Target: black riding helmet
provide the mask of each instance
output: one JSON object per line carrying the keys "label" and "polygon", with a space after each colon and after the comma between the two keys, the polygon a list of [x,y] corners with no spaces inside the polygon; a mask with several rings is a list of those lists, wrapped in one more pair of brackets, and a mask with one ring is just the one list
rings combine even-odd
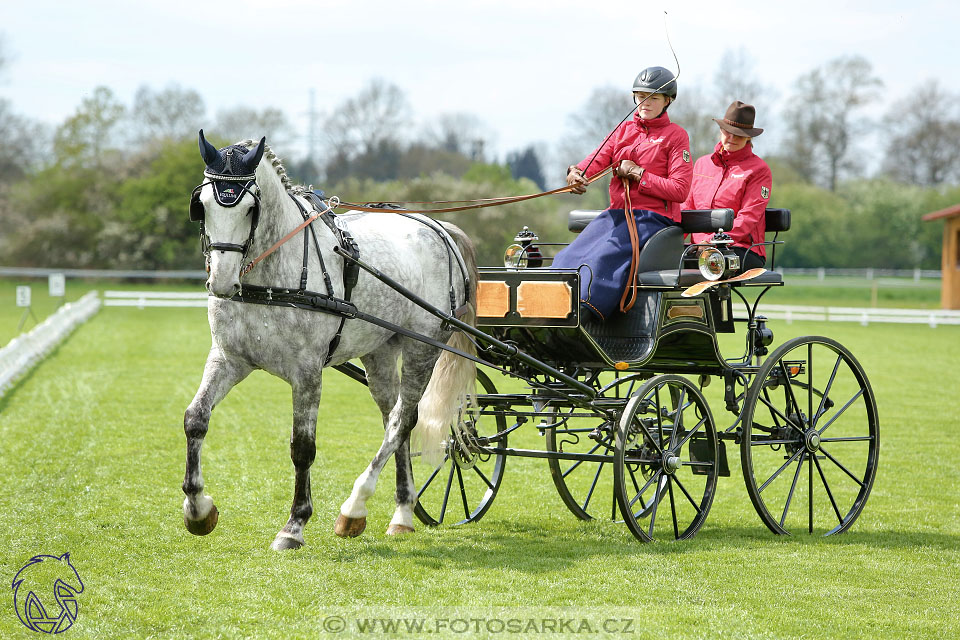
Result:
{"label": "black riding helmet", "polygon": [[661,93],[669,97],[672,101],[676,99],[677,95],[677,84],[674,74],[664,67],[655,66],[646,68],[640,72],[634,81],[632,91],[637,92]]}

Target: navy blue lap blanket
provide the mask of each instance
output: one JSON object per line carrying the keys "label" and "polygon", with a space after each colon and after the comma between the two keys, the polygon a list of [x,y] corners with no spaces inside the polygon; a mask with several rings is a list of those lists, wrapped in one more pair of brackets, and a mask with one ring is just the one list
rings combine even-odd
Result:
{"label": "navy blue lap blanket", "polygon": [[[572,243],[557,254],[552,264],[553,268],[580,269],[580,299],[603,318],[609,318],[617,309],[628,278],[632,251],[624,209],[607,209],[587,225]],[[658,231],[669,226],[677,226],[675,222],[660,214],[646,210],[632,210],[636,221],[640,248]]]}

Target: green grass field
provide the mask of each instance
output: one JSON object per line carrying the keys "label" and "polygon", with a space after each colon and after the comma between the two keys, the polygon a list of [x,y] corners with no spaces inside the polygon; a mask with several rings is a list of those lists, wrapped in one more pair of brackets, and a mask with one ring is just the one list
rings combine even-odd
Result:
{"label": "green grass field", "polygon": [[[578,521],[563,507],[542,460],[510,459],[499,495],[482,522],[462,527],[419,528],[415,535],[394,539],[383,534],[394,509],[392,464],[371,501],[368,530],[359,539],[338,539],[331,530],[340,504],[380,443],[380,419],[364,388],[332,370],[326,375],[313,476],[314,516],[306,530],[307,547],[280,555],[267,548],[288,515],[294,475],[288,451],[291,410],[289,386],[263,373],[253,374],[216,409],[204,448],[204,478],[221,512],[215,532],[200,539],[184,530],[181,513],[184,452],[182,415],[199,382],[210,338],[203,309],[129,309],[105,308],[0,400],[0,576],[9,582],[31,555],[69,553],[85,584],[78,620],[64,638],[281,638],[330,636],[332,616],[343,616],[348,627],[341,637],[358,637],[357,618],[424,618],[431,637],[511,636],[449,622],[458,619],[573,619],[587,622],[595,637],[681,638],[950,638],[960,634],[960,511],[958,459],[960,327],[771,322],[778,344],[795,335],[830,335],[849,347],[865,367],[879,402],[882,446],[879,475],[863,515],[846,535],[831,537],[774,537],[758,519],[744,489],[736,456],[731,457],[732,477],[719,479],[718,495],[704,527],[692,541],[641,545],[621,523]],[[17,619],[9,591],[0,610],[0,638],[35,637]],[[20,315],[0,305],[0,341],[9,338]],[[543,447],[533,428],[510,444]],[[381,631],[366,633],[383,637],[422,635]],[[71,298],[83,293],[70,283]]]}

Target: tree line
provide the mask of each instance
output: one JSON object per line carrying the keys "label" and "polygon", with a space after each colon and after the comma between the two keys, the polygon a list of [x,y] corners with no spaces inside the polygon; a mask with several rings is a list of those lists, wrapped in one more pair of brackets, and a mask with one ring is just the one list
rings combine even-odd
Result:
{"label": "tree line", "polygon": [[[220,110],[211,119],[198,92],[172,84],[159,90],[143,85],[127,106],[107,87],[97,87],[55,128],[46,127],[17,112],[10,101],[0,99],[0,264],[11,266],[195,269],[201,266],[196,226],[187,220],[185,203],[202,176],[195,131],[206,122],[217,146],[264,134],[294,179],[356,202],[468,199],[536,192],[560,183],[562,167],[587,155],[632,108],[632,96],[622,87],[598,87],[568,119],[568,131],[558,142],[511,149],[501,161],[491,156],[492,128],[470,113],[448,113],[418,126],[402,88],[376,78],[312,123],[307,155],[292,153],[298,135],[284,112],[277,108]],[[773,114],[774,92],[755,79],[748,56],[741,50],[724,53],[711,86],[681,85],[679,99],[670,109],[671,118],[688,129],[695,157],[712,151],[718,137],[714,122],[733,98],[756,104],[761,127],[775,122],[779,132],[772,146],[759,137],[756,151],[770,163],[775,178],[771,205],[793,210],[793,225],[776,257],[780,266],[939,268],[942,223],[921,223],[922,214],[960,202],[960,99],[932,80],[912,89],[908,108],[898,99],[877,122],[866,115],[886,89],[867,61],[857,57],[838,58],[799,77],[782,113]],[[514,234],[527,224],[546,241],[569,241],[564,214],[573,208],[604,208],[607,191],[598,183],[584,197],[560,196],[445,216],[461,225],[478,244],[481,264],[497,264]],[[871,164],[862,161],[863,139],[876,129],[884,131],[882,155]],[[7,58],[0,43],[0,75]]]}

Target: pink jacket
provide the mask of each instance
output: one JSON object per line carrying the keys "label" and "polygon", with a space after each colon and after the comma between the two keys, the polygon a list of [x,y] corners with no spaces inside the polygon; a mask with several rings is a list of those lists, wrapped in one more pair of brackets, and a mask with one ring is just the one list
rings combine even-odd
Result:
{"label": "pink jacket", "polygon": [[[689,139],[685,129],[671,122],[666,112],[653,120],[643,120],[635,113],[633,119],[622,123],[598,151],[592,152],[576,166],[589,178],[612,164],[616,166],[621,160],[630,159],[645,170],[641,181],[629,180],[631,202],[633,209],[644,209],[657,212],[679,223],[681,206],[690,189],[692,170],[689,148]],[[610,183],[610,209],[625,209],[625,196],[621,179],[614,177]],[[596,153],[596,159],[589,163]]]}
{"label": "pink jacket", "polygon": [[[748,142],[744,148],[732,153],[724,152],[719,142],[713,154],[698,159],[693,168],[693,183],[682,209],[693,209],[732,208],[736,214],[733,229],[725,230],[733,238],[735,246],[750,247],[753,243],[763,243],[765,228],[765,210],[768,205],[772,186],[772,174],[767,164],[753,152],[752,145]],[[693,242],[703,242],[711,238],[713,234],[693,234]],[[751,249],[760,256],[765,257],[765,246],[759,245]]]}

